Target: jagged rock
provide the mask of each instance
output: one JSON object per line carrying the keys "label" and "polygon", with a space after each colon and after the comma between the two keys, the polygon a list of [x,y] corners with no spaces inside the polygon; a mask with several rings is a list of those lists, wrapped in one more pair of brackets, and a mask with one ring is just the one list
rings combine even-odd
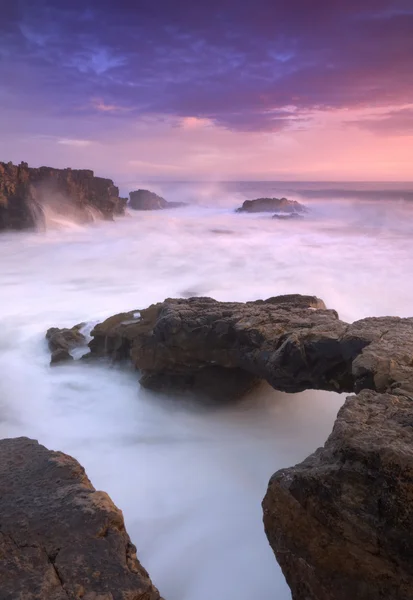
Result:
{"label": "jagged rock", "polygon": [[33,440],[26,438],[0,440],[0,577],[1,585],[0,596],[2,600],[161,600],[146,571],[137,560],[136,549],[126,532],[122,513],[113,503],[107,494],[95,490],[78,462],[66,454],[50,451]]}
{"label": "jagged rock", "polygon": [[178,202],[171,202],[167,201],[163,198],[155,193],[148,190],[140,189],[135,191],[130,192],[129,207],[135,210],[155,210],[171,208],[176,208],[186,206],[186,203]]}
{"label": "jagged rock", "polygon": [[252,200],[246,200],[241,207],[236,210],[236,212],[247,212],[251,213],[260,212],[270,212],[293,213],[299,213],[306,212],[306,207],[298,202],[284,198],[279,199],[277,198],[259,198]]}
{"label": "jagged rock", "polygon": [[209,369],[210,390],[214,389],[212,382],[214,373],[219,380],[227,374],[235,383],[236,379],[230,370],[243,370],[257,380],[265,380],[276,389],[289,392],[298,392],[307,389],[319,389],[343,392],[359,391],[364,388],[402,393],[413,386],[411,363],[413,352],[413,319],[402,319],[395,317],[369,318],[358,321],[350,325],[340,321],[335,310],[327,310],[322,300],[310,296],[289,295],[245,303],[222,303],[209,298],[168,299],[147,309],[116,315],[97,325],[92,331],[88,358],[107,356],[114,360],[130,360],[141,373],[141,384],[157,389],[165,387],[165,382],[187,382],[189,387],[207,380],[200,372],[204,369]]}
{"label": "jagged rock", "polygon": [[61,329],[57,328],[51,328],[47,331],[46,336],[49,348],[51,351],[51,364],[55,364],[63,362],[72,361],[73,357],[69,352],[75,348],[87,345],[86,344],[86,337],[80,330],[85,326],[84,322],[69,329],[65,328]]}
{"label": "jagged rock", "polygon": [[276,389],[289,392],[298,392],[307,389],[319,389],[343,392],[352,392],[367,388],[385,391],[391,387],[393,391],[409,389],[413,384],[409,362],[413,352],[413,319],[400,319],[395,317],[367,318],[349,325],[339,320],[335,310],[327,310],[318,298],[293,295],[272,298],[266,301],[239,303],[221,303],[209,298],[170,299],[141,311],[117,315],[96,326],[91,333],[90,352],[96,356],[108,356],[115,360],[130,359],[142,375],[142,384],[157,388],[156,379],[190,377],[204,368],[219,367],[229,374],[228,369],[242,369],[258,378],[265,380]]}
{"label": "jagged rock", "polygon": [[325,445],[299,465],[279,471],[272,477],[263,503],[265,528],[268,538],[292,591],[293,600],[412,600],[413,593],[413,397],[364,391],[358,395],[349,398],[339,412],[333,431]]}
{"label": "jagged rock", "polygon": [[310,296],[290,295],[244,303],[222,303],[209,298],[169,299],[143,310],[116,315],[96,326],[92,333],[89,358],[107,356],[115,360],[130,360],[141,372],[141,383],[154,389],[169,389],[173,386],[195,389],[214,395],[223,381],[227,381],[226,394],[243,394],[243,383],[238,389],[234,383],[244,371],[246,390],[258,379],[264,379],[277,389],[289,392],[301,391],[309,388],[360,393],[348,399],[339,413],[334,429],[325,446],[297,466],[279,471],[272,478],[263,504],[265,528],[271,545],[292,590],[294,600],[376,600],[413,600],[413,374],[413,318],[384,317],[363,319],[351,324],[342,322],[334,310],[328,310],[320,299]]}
{"label": "jagged rock", "polygon": [[45,218],[45,212],[48,208],[58,213],[67,214],[68,212],[77,219],[85,221],[90,220],[91,214],[106,219],[112,219],[113,215],[125,213],[126,199],[119,198],[119,190],[114,185],[112,180],[93,176],[93,171],[87,170],[57,169],[48,167],[30,168],[23,162],[17,166],[10,163],[0,163],[0,230],[33,228],[42,224]]}
{"label": "jagged rock", "polygon": [[231,386],[241,372],[247,372],[246,387],[263,378],[277,389],[289,392],[301,391],[309,388],[360,393],[347,399],[326,445],[299,465],[280,471],[273,476],[263,503],[265,528],[271,545],[292,590],[294,600],[413,600],[413,401],[413,318],[384,317],[363,319],[350,324],[344,323],[316,297],[291,295],[244,303],[222,303],[209,298],[169,299],[143,310],[116,315],[96,326],[92,333],[89,357],[108,356],[115,360],[130,360],[141,372],[141,383],[154,389],[187,386],[214,394],[225,378],[229,383],[226,393],[240,394],[244,391]]}

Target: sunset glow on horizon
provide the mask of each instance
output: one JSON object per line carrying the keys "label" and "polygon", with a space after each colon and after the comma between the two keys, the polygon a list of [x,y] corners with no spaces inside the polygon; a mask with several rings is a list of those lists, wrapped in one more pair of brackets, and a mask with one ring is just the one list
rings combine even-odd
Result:
{"label": "sunset glow on horizon", "polygon": [[209,2],[206,6],[183,2],[176,6],[164,1],[155,8],[148,2],[93,2],[41,0],[35,7],[27,3],[7,7],[0,24],[0,72],[2,84],[0,91],[0,160],[61,167],[90,168],[121,183],[134,179],[218,180],[251,179],[294,180],[360,180],[413,181],[413,8],[410,1],[386,2],[382,0],[338,3],[327,1],[277,3],[261,0],[248,7],[229,0]]}

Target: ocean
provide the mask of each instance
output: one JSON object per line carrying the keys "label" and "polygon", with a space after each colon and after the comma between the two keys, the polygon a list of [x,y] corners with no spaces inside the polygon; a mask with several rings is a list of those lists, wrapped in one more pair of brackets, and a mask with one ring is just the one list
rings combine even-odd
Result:
{"label": "ocean", "polygon": [[[96,488],[106,490],[124,513],[127,529],[138,550],[138,556],[166,600],[208,600],[212,597],[242,600],[288,600],[291,596],[263,532],[261,504],[271,473],[302,460],[325,441],[345,396],[316,391],[287,395],[264,386],[242,401],[221,407],[206,407],[184,400],[175,392],[163,397],[139,388],[137,374],[126,368],[76,363],[51,369],[44,334],[50,326],[70,326],[81,321],[96,322],[118,312],[142,308],[168,297],[210,296],[219,300],[245,301],[288,293],[316,294],[344,320],[351,321],[368,316],[413,316],[413,184],[339,184],[250,182],[222,183],[140,183],[170,200],[188,201],[188,207],[164,211],[134,212],[113,222],[96,221],[86,226],[49,213],[46,231],[0,234],[0,437],[30,436],[52,449],[67,452],[79,460]],[[272,220],[270,214],[235,214],[244,199],[270,195],[299,200],[311,209],[303,220]]]}

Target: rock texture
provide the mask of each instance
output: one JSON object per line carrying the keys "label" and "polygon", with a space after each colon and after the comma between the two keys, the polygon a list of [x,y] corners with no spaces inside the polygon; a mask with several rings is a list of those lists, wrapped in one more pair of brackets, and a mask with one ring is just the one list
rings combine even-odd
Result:
{"label": "rock texture", "polygon": [[289,392],[298,392],[307,389],[319,389],[343,392],[356,392],[366,388],[384,392],[391,388],[401,392],[413,385],[413,375],[411,365],[413,354],[413,319],[401,319],[396,317],[368,318],[349,324],[342,322],[334,310],[327,310],[323,302],[316,297],[291,295],[271,298],[265,301],[241,303],[222,303],[209,298],[169,299],[139,312],[122,313],[108,319],[94,328],[89,346],[92,356],[108,356],[115,360],[130,359],[142,375],[141,383],[149,387],[158,388],[162,381],[190,381],[204,369],[211,369],[229,375],[231,369],[241,369],[256,378],[265,380],[276,389]]}
{"label": "rock texture", "polygon": [[46,336],[49,348],[51,351],[51,364],[55,364],[63,362],[72,361],[73,357],[69,352],[75,348],[86,345],[86,337],[81,331],[85,324],[81,323],[69,329],[65,328],[61,329],[57,328],[51,328],[47,331]]}
{"label": "rock texture", "polygon": [[186,206],[186,203],[176,202],[169,202],[155,193],[144,189],[140,189],[135,191],[130,192],[129,207],[135,210],[156,210]]}
{"label": "rock texture", "polygon": [[69,215],[77,220],[90,220],[92,215],[107,219],[112,219],[114,215],[124,213],[127,200],[119,197],[119,190],[114,185],[112,180],[93,176],[93,171],[87,170],[57,169],[48,167],[30,168],[23,162],[17,166],[10,163],[0,163],[0,230],[11,229],[23,229],[32,228],[43,224],[45,220],[45,213],[48,209],[60,214]]}
{"label": "rock texture", "polygon": [[27,438],[0,440],[0,598],[6,600],[161,600],[147,573],[137,560],[135,547],[131,542],[125,528],[122,513],[115,506],[107,494],[94,489],[83,469],[76,460],[60,452],[53,452]]}
{"label": "rock texture", "polygon": [[144,310],[117,315],[96,326],[90,344],[90,357],[110,357],[115,360],[130,360],[141,372],[141,383],[154,389],[169,388],[174,385],[214,395],[225,380],[234,398],[262,378],[279,390],[296,392],[311,388],[354,393],[340,411],[332,433],[326,444],[301,464],[278,472],[272,478],[263,504],[266,533],[296,600],[413,600],[413,318],[384,317],[363,319],[350,324],[341,321],[334,310],[328,310],[319,298],[308,296],[291,295],[244,303],[222,303],[209,298],[170,299]]}
{"label": "rock texture", "polygon": [[333,431],[325,445],[299,465],[277,472],[272,478],[263,503],[265,528],[268,538],[292,591],[293,600],[412,600],[413,593],[413,388],[409,396],[379,393],[367,390],[349,398],[339,412]]}
{"label": "rock texture", "polygon": [[261,198],[257,199],[244,201],[242,207],[238,208],[236,212],[246,212],[250,213],[261,212],[270,212],[293,213],[302,213],[307,211],[305,206],[296,201],[289,200],[286,198]]}

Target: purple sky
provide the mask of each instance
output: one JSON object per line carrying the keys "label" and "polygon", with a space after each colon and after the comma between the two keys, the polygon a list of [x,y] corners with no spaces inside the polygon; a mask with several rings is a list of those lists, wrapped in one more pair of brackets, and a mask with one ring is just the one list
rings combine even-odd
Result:
{"label": "purple sky", "polygon": [[122,180],[156,177],[184,179],[193,178],[413,179],[413,0],[290,0],[286,1],[266,0],[152,1],[28,0],[2,5],[0,24],[0,159],[61,166],[89,167]]}

